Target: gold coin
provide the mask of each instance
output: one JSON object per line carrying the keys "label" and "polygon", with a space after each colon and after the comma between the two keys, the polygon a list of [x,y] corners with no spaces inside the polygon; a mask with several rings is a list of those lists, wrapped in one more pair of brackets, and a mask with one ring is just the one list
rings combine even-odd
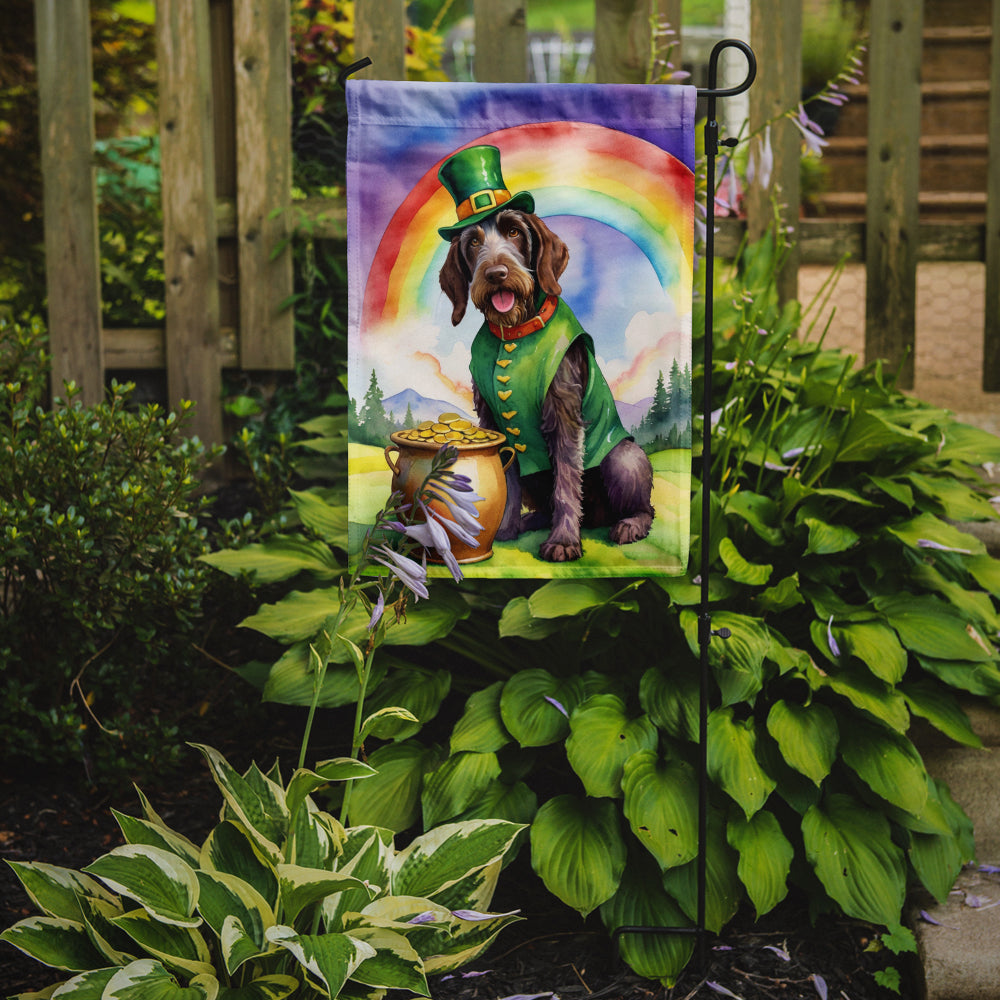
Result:
{"label": "gold coin", "polygon": [[437,422],[432,425],[431,429],[436,433],[444,433],[451,429],[446,423]]}
{"label": "gold coin", "polygon": [[433,426],[433,421],[426,420],[421,422],[417,426],[417,430],[424,430],[429,429]]}
{"label": "gold coin", "polygon": [[453,412],[445,412],[438,417],[440,423],[450,423],[453,421],[461,419],[460,414]]}
{"label": "gold coin", "polygon": [[448,442],[448,438],[445,434],[441,433],[436,433],[432,439],[435,443],[443,444]]}
{"label": "gold coin", "polygon": [[417,434],[419,438],[424,439],[432,438],[434,435],[434,430],[429,429],[418,430]]}
{"label": "gold coin", "polygon": [[450,426],[455,430],[464,431],[469,430],[472,426],[471,422],[467,420],[459,418],[450,422]]}

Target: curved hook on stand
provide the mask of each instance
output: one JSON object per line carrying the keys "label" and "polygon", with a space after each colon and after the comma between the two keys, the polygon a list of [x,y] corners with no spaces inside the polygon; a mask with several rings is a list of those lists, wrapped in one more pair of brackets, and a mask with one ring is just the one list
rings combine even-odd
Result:
{"label": "curved hook on stand", "polygon": [[347,78],[353,74],[373,64],[372,59],[366,56],[342,68],[338,74],[337,78],[337,82],[341,89],[345,89]]}

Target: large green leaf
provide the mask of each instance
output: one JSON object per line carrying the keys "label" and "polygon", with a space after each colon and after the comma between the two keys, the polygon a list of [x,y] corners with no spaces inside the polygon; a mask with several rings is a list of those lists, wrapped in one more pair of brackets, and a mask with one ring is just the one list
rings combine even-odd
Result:
{"label": "large green leaf", "polygon": [[352,825],[370,825],[400,832],[412,826],[420,816],[420,798],[425,773],[437,765],[439,758],[438,752],[415,741],[405,741],[400,743],[386,745],[373,752],[368,759],[377,774],[352,788],[350,803],[350,818]]}
{"label": "large green leaf", "polygon": [[879,457],[893,447],[926,443],[926,438],[920,434],[893,423],[872,411],[864,410],[855,415],[841,441],[836,457],[836,462],[851,462],[868,461]]}
{"label": "large green leaf", "polygon": [[794,848],[785,836],[774,814],[763,809],[749,819],[739,816],[732,818],[726,828],[729,845],[739,852],[738,875],[746,890],[759,918],[772,909],[788,894],[787,880],[794,855]]}
{"label": "large green leaf", "polygon": [[758,564],[749,562],[741,555],[734,542],[729,537],[723,537],[719,543],[719,555],[727,569],[727,576],[732,580],[738,583],[750,586],[762,586],[767,583],[773,570],[773,564]]}
{"label": "large green leaf", "polygon": [[[265,950],[264,930],[276,922],[271,906],[251,885],[234,876],[218,872],[198,871],[200,890],[198,909],[207,923],[221,940],[227,919],[238,920],[243,937],[250,939],[253,955]],[[226,949],[227,970],[231,976],[242,961],[231,961],[232,949]]]}
{"label": "large green leaf", "polygon": [[836,793],[809,809],[801,823],[807,858],[827,892],[841,907],[848,916],[882,925],[898,924],[905,895],[905,867],[902,852],[892,841],[889,823],[881,813],[862,804],[848,795]]}
{"label": "large green leaf", "polygon": [[180,986],[174,976],[157,961],[148,959],[141,959],[117,971],[108,982],[102,995],[102,1000],[216,1000],[219,992],[219,983],[211,974],[201,974],[192,979],[187,987]]}
{"label": "large green leaf", "polygon": [[839,736],[836,720],[832,711],[826,706],[817,702],[803,705],[779,699],[772,706],[767,719],[767,730],[778,744],[783,758],[792,767],[809,778],[818,786],[830,772],[835,759]]}
{"label": "large green leaf", "polygon": [[982,740],[974,730],[968,716],[951,691],[931,679],[908,681],[899,687],[911,712],[925,719],[950,738],[963,745],[976,748],[983,746]]}
{"label": "large green leaf", "polygon": [[656,860],[662,870],[686,863],[696,856],[698,851],[697,780],[690,766],[679,760],[660,760],[652,749],[635,753],[625,763],[622,784],[624,795],[623,811],[635,836]]}
{"label": "large green leaf", "polygon": [[965,860],[958,838],[953,834],[939,834],[914,832],[910,834],[909,860],[925,888],[942,904],[946,902]]}
{"label": "large green leaf", "polygon": [[641,677],[639,689],[639,703],[655,724],[669,735],[680,740],[697,741],[699,729],[699,703],[700,687],[697,672],[686,660],[672,666],[669,672],[660,667],[650,667]]}
{"label": "large green leaf", "polygon": [[113,809],[112,812],[127,842],[133,844],[144,844],[156,847],[172,852],[192,866],[198,864],[199,848],[187,838],[163,825],[149,820],[132,817]]}
{"label": "large green leaf", "polygon": [[113,903],[116,899],[97,880],[75,870],[38,862],[7,861],[35,906],[48,916],[59,917],[79,922],[83,917],[80,902],[80,896],[89,896]]}
{"label": "large green leaf", "polygon": [[907,473],[906,479],[916,487],[919,492],[939,506],[943,516],[952,521],[968,521],[992,519],[996,513],[986,498],[952,476],[927,476],[915,472]]}
{"label": "large green leaf", "polygon": [[582,579],[578,580],[552,580],[546,583],[533,592],[528,599],[529,610],[534,618],[546,619],[576,615],[607,603],[614,596],[618,589],[611,581],[603,579]]}
{"label": "large green leaf", "polygon": [[511,599],[504,608],[498,626],[498,633],[501,638],[516,637],[533,640],[541,640],[562,630],[565,626],[557,620],[537,618],[532,614],[528,598],[522,596]]}
{"label": "large green leaf", "polygon": [[784,537],[779,508],[771,497],[742,489],[726,497],[725,510],[727,515],[734,515],[746,522],[757,535],[770,546],[778,547],[782,544]]}
{"label": "large green leaf", "polygon": [[306,572],[322,580],[332,579],[342,571],[328,545],[319,541],[311,541],[299,536],[272,535],[265,542],[249,544],[237,549],[226,549],[200,556],[201,560],[232,576],[248,575],[255,584],[268,584],[289,579],[302,572]]}
{"label": "large green leaf", "polygon": [[[310,643],[303,641],[291,645],[271,667],[263,684],[262,700],[289,705],[310,706],[316,696],[315,688],[317,676],[310,658]],[[317,701],[317,707],[334,708],[356,702],[360,691],[358,676],[355,667],[330,663],[324,673]],[[369,682],[370,687],[377,686],[386,675],[386,656],[375,659]]]}
{"label": "large green leaf", "polygon": [[92,944],[85,927],[82,923],[64,918],[41,916],[33,916],[20,921],[0,932],[0,940],[7,942],[43,964],[59,969],[71,971],[81,971],[105,966],[106,962]]}
{"label": "large green leaf", "polygon": [[[705,853],[706,867],[705,927],[717,934],[735,914],[745,893],[737,873],[738,857],[726,841],[726,824],[721,813],[711,809],[708,816]],[[681,866],[669,869],[661,875],[664,888],[679,904],[686,915],[692,920],[696,920],[698,911],[698,859]]]}
{"label": "large green leaf", "polygon": [[302,491],[288,490],[296,512],[304,525],[326,542],[337,546],[342,549],[347,550],[348,508],[343,504],[331,504],[319,493],[313,490]]}
{"label": "large green leaf", "polygon": [[83,870],[100,878],[111,890],[136,901],[154,918],[164,923],[184,927],[196,927],[202,922],[195,912],[199,894],[199,883],[192,867],[172,852],[143,844],[127,844],[114,849]]}
{"label": "large green leaf", "polygon": [[512,738],[502,723],[500,707],[500,697],[503,686],[503,681],[498,681],[470,695],[466,703],[464,713],[455,725],[451,736],[450,747],[452,754],[461,751],[494,752],[509,743]]}
{"label": "large green leaf", "polygon": [[[294,922],[304,908],[320,901],[331,895],[350,889],[367,889],[362,881],[350,875],[335,871],[325,871],[288,864],[279,864],[277,868],[281,897],[283,918]],[[373,889],[369,895],[375,895]]]}
{"label": "large green leaf", "polygon": [[223,987],[218,996],[217,1000],[284,1000],[292,995],[300,984],[299,980],[287,975],[274,974],[259,977],[244,985],[237,987]]}
{"label": "large green leaf", "polygon": [[959,613],[932,595],[881,595],[874,599],[875,607],[884,614],[889,623],[897,632],[904,646],[921,655],[946,660],[968,660],[974,662],[983,662],[996,659],[995,651],[978,631]]}
{"label": "large green leaf", "polygon": [[637,751],[654,749],[658,741],[658,732],[653,722],[645,715],[632,720],[627,717],[624,701],[614,695],[593,695],[575,709],[570,720],[571,733],[565,744],[568,762],[582,782],[587,794],[596,797],[617,798],[621,796],[622,771],[626,760]]}
{"label": "large green leaf", "polygon": [[58,993],[52,993],[53,986],[41,993],[18,994],[8,1000],[41,1000],[55,995],[59,1000],[102,1000],[106,986],[119,971],[119,967],[109,967],[85,972],[75,976],[58,986]]}
{"label": "large green leaf", "polygon": [[849,738],[842,739],[840,751],[845,762],[875,793],[905,811],[917,815],[921,813],[927,798],[927,775],[920,755],[906,736],[854,717],[850,721]]}
{"label": "large green leaf", "polygon": [[500,775],[500,767],[495,753],[460,752],[449,756],[436,770],[426,776],[421,799],[425,829],[456,817],[470,806]]}
{"label": "large green leaf", "polygon": [[611,897],[617,890],[625,867],[626,847],[621,835],[616,804],[606,799],[582,799],[567,794],[550,798],[540,808],[532,825],[530,837],[532,866],[551,893],[585,916]]}
{"label": "large green leaf", "polygon": [[828,674],[823,673],[813,666],[805,675],[813,689],[826,688],[847,700],[856,707],[868,712],[899,732],[905,732],[909,724],[909,714],[901,693],[872,675],[867,669],[848,665]]}
{"label": "large green leaf", "polygon": [[[691,926],[691,922],[672,898],[663,890],[655,866],[640,856],[630,858],[616,893],[600,906],[600,915],[607,930],[612,933],[623,927],[651,927],[682,928]],[[690,934],[623,933],[619,938],[619,951],[622,957],[638,975],[659,981],[668,987],[672,986],[689,961],[694,950],[694,936]]]}
{"label": "large green leaf", "polygon": [[425,897],[433,899],[464,878],[500,861],[513,844],[523,826],[500,820],[476,820],[442,825],[417,837],[394,858],[391,880],[393,893]]}
{"label": "large green leaf", "polygon": [[342,757],[328,760],[318,763],[314,770],[303,768],[297,769],[290,780],[285,794],[286,806],[290,814],[296,813],[310,794],[333,781],[355,780],[373,777],[377,772],[373,767],[354,758]]}
{"label": "large green leaf", "polygon": [[347,934],[335,933],[316,935],[299,935],[289,926],[277,925],[268,929],[267,936],[270,942],[289,951],[305,971],[327,991],[331,997],[338,996],[346,981],[365,960],[375,957],[376,951],[371,945]]}
{"label": "large green leaf", "polygon": [[422,725],[435,717],[444,698],[450,689],[451,673],[444,670],[414,668],[394,670],[366,699],[366,710],[372,712],[392,707],[400,707],[410,712],[418,721],[408,721],[403,718],[382,722],[378,738],[402,740],[417,734]]}
{"label": "large green leaf", "polygon": [[[713,669],[723,697],[723,704],[730,705],[745,701],[751,701],[763,685],[763,665],[771,645],[770,634],[761,620],[745,615],[729,612],[715,612],[712,616],[712,628],[714,633],[727,628],[731,634],[726,638],[713,636],[708,647],[708,660]],[[680,616],[680,621],[693,656],[700,657],[698,617],[693,611],[683,610]]]}
{"label": "large green leaf", "polygon": [[748,818],[760,809],[777,784],[761,767],[756,756],[757,737],[753,717],[741,721],[734,718],[732,706],[713,710],[708,719],[707,767],[710,778],[741,807]]}
{"label": "large green leaf", "polygon": [[973,555],[985,554],[984,542],[929,513],[922,513],[906,521],[887,526],[886,530],[894,535],[910,548],[919,549],[939,547]]}
{"label": "large green leaf", "polygon": [[893,630],[878,622],[858,622],[833,626],[832,631],[841,651],[856,657],[866,664],[873,675],[889,684],[897,684],[906,672],[907,654]]}
{"label": "large green leaf", "polygon": [[845,551],[855,545],[861,536],[848,525],[832,524],[815,517],[805,517],[802,522],[808,527],[808,541],[805,555],[831,555]]}
{"label": "large green leaf", "polygon": [[530,824],[536,814],[538,806],[537,797],[534,791],[521,780],[509,785],[501,779],[490,783],[472,803],[456,818],[462,820],[496,818],[520,824]]}
{"label": "large green leaf", "polygon": [[949,686],[977,695],[992,697],[1000,694],[1000,669],[991,662],[974,663],[967,660],[942,660],[931,657],[917,656],[917,661],[924,670]]}
{"label": "large green leaf", "polygon": [[558,678],[543,669],[528,669],[517,673],[505,683],[500,700],[501,715],[504,726],[522,746],[544,746],[563,739],[569,731],[569,716],[584,697],[583,681],[578,677]]}

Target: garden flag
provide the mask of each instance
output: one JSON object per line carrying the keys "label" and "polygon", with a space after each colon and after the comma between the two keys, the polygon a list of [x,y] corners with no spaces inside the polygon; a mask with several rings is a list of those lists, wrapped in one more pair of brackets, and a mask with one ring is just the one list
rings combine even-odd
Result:
{"label": "garden flag", "polygon": [[456,445],[456,469],[472,479],[481,528],[476,545],[452,547],[466,575],[486,577],[619,577],[680,574],[686,570],[689,530],[691,443],[691,328],[694,225],[694,88],[678,86],[407,83],[350,80],[347,84],[349,123],[347,178],[349,283],[349,514],[352,555],[392,490],[426,474],[430,458],[445,442]]}

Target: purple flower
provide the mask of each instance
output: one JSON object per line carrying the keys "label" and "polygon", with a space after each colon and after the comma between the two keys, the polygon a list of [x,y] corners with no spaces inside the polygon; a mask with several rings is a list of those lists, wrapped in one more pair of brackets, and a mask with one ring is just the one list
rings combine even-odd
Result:
{"label": "purple flower", "polygon": [[819,974],[814,974],[810,977],[812,980],[817,993],[822,1000],[827,1000],[828,994],[828,989],[825,980]]}
{"label": "purple flower", "polygon": [[963,554],[972,554],[971,550],[962,548],[948,546],[929,539],[920,538],[916,542],[918,547]]}
{"label": "purple flower", "polygon": [[773,172],[774,158],[771,142],[771,128],[769,124],[756,144],[752,145],[747,170],[747,178],[749,183],[753,184],[756,180],[762,189],[767,189],[770,185],[771,177]]}
{"label": "purple flower", "polygon": [[789,963],[790,959],[790,954],[786,949],[772,945],[765,945],[764,949],[772,952],[784,961]]}
{"label": "purple flower", "polygon": [[385,603],[383,594],[380,589],[378,593],[378,597],[370,619],[367,628],[370,633],[373,630],[381,619],[384,612]]}
{"label": "purple flower", "polygon": [[[427,499],[437,499],[445,505],[453,521],[470,535],[477,535],[482,529],[476,504],[483,501],[483,497],[473,492],[467,477],[454,475],[449,484],[439,478],[429,485],[425,491]],[[466,544],[477,544],[474,538],[470,541],[462,537]],[[456,530],[452,528],[453,532],[459,537]]]}
{"label": "purple flower", "polygon": [[704,984],[711,990],[724,996],[735,998],[735,1000],[742,1000],[742,998],[717,982],[708,981]]}
{"label": "purple flower", "polygon": [[802,104],[800,102],[797,114],[790,113],[791,120],[801,134],[808,152],[818,156],[822,156],[822,149],[829,143],[822,137],[824,133],[821,127],[809,118]]}
{"label": "purple flower", "polygon": [[436,914],[432,911],[424,911],[407,921],[408,924],[418,925],[433,922],[436,920]]}
{"label": "purple flower", "polygon": [[569,714],[563,705],[558,700],[551,696],[545,695],[544,700],[548,702],[556,708],[561,713],[568,718]]}
{"label": "purple flower", "polygon": [[841,650],[833,635],[832,628],[833,615],[831,614],[828,621],[827,633],[828,645],[833,656],[839,658],[841,655]]}
{"label": "purple flower", "polygon": [[413,560],[392,550],[384,545],[373,547],[372,552],[381,553],[387,558],[380,558],[378,554],[373,556],[374,561],[386,566],[399,581],[417,597],[427,598],[429,594],[426,585],[426,568]]}
{"label": "purple flower", "polygon": [[445,563],[453,578],[458,582],[464,578],[458,563],[451,550],[448,534],[439,518],[432,516],[430,511],[420,502],[420,506],[427,515],[426,520],[409,525],[393,524],[394,528],[403,532],[407,537],[421,545],[424,549],[435,552]]}
{"label": "purple flower", "polygon": [[516,910],[505,913],[486,913],[478,911],[463,909],[451,910],[452,915],[462,920],[473,922],[485,921],[500,917],[513,916],[518,914],[521,910]]}

